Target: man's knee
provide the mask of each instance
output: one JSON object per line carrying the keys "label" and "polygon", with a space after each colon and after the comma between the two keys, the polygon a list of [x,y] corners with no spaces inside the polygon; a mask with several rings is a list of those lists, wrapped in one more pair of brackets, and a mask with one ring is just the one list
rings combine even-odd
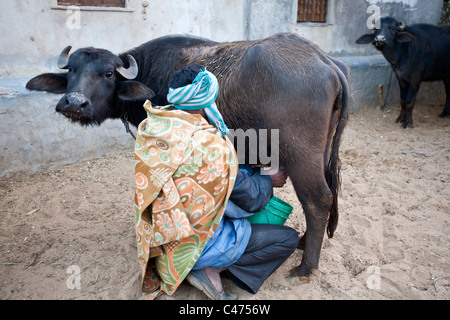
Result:
{"label": "man's knee", "polygon": [[288,227],[284,227],[286,228],[286,238],[285,242],[286,246],[293,250],[292,251],[292,252],[297,248],[299,240],[299,236],[297,232],[297,231],[292,228]]}

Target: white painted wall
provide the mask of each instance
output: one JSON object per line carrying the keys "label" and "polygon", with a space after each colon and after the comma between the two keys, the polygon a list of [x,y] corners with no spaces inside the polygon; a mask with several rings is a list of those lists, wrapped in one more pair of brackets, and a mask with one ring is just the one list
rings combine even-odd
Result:
{"label": "white painted wall", "polygon": [[[295,32],[313,41],[327,52],[346,55],[371,54],[377,53],[369,46],[357,46],[354,41],[362,34],[367,32],[366,21],[369,16],[366,11],[368,6],[372,4],[380,5],[382,16],[392,15],[411,23],[422,22],[436,24],[439,20],[443,0],[329,0],[328,22],[324,24],[296,24],[297,0],[127,0],[127,9],[116,11],[81,11],[77,14],[73,11],[58,9],[57,0],[1,0],[0,21],[0,76],[14,76],[38,72],[55,68],[56,58],[64,47],[69,44],[73,45],[74,49],[87,46],[101,47],[119,53],[157,37],[169,34],[191,34],[219,41],[228,41],[263,38],[279,32]],[[79,17],[77,26],[73,19]]]}
{"label": "white painted wall", "polygon": [[78,17],[75,11],[57,9],[57,0],[1,0],[2,8],[0,12],[0,76],[18,76],[31,72],[36,73],[56,67],[56,58],[62,49],[69,44],[73,45],[74,49],[87,46],[103,47],[117,53],[122,52],[154,38],[171,33],[191,34],[213,39],[218,41],[239,40],[244,39],[243,18],[243,0],[171,0],[167,1],[141,0],[128,0],[126,10],[118,11],[83,11],[78,12],[79,28],[73,19]]}
{"label": "white painted wall", "polygon": [[377,5],[380,9],[381,16],[391,16],[401,19],[410,24],[421,23],[438,24],[444,0],[328,0],[328,22],[323,24],[311,23],[296,23],[297,7],[297,0],[245,0],[249,9],[246,13],[246,18],[250,21],[247,33],[248,39],[258,39],[280,31],[287,31],[297,33],[319,45],[324,51],[337,55],[372,55],[378,53],[370,46],[355,45],[356,39],[363,34],[370,32],[366,26],[367,19],[372,15],[367,13],[369,5]]}

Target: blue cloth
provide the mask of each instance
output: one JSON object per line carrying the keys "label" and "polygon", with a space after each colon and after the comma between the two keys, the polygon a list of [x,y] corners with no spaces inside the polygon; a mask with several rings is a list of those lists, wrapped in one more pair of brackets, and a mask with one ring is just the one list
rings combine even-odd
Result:
{"label": "blue cloth", "polygon": [[206,116],[212,125],[216,126],[223,136],[229,133],[228,127],[225,124],[222,116],[215,103],[219,88],[217,78],[210,72],[205,69],[203,69],[196,77],[193,81],[192,84],[177,88],[169,88],[169,92],[167,95],[167,101],[172,104],[173,104],[176,109],[185,110],[194,110],[205,109]]}
{"label": "blue cloth", "polygon": [[248,244],[251,233],[251,226],[249,222],[246,218],[263,209],[267,204],[273,195],[273,186],[270,176],[260,174],[259,169],[255,170],[249,166],[245,165],[241,165],[237,175],[235,183],[223,217],[216,231],[205,247],[193,270],[200,270],[206,267],[225,268],[235,263],[243,254]]}

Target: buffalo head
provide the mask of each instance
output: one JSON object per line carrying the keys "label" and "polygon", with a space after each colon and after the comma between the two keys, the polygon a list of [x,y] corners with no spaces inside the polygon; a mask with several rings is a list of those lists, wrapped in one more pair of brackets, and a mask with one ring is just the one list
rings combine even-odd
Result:
{"label": "buffalo head", "polygon": [[412,37],[412,35],[406,31],[406,25],[403,21],[399,21],[395,19],[390,17],[381,18],[380,25],[380,29],[374,29],[374,32],[370,34],[366,34],[357,39],[356,42],[358,44],[367,44],[371,43],[375,46],[377,50],[383,51],[385,49],[392,48],[398,43],[410,41]]}
{"label": "buffalo head", "polygon": [[26,88],[30,90],[46,91],[53,93],[65,93],[56,106],[56,111],[72,120],[84,125],[101,123],[108,118],[117,118],[121,116],[121,105],[126,101],[143,100],[150,99],[156,94],[144,84],[137,81],[131,81],[138,76],[138,66],[135,60],[131,55],[127,55],[123,60],[109,51],[103,49],[89,48],[82,48],[69,55],[71,47],[67,46],[61,53],[58,60],[58,67],[68,71],[64,73],[48,73],[40,75],[32,79],[27,83]]}

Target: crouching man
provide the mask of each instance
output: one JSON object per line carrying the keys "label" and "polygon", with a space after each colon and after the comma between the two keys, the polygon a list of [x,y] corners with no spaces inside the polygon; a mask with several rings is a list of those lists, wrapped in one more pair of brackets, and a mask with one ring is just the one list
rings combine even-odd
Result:
{"label": "crouching man", "polygon": [[245,218],[263,209],[273,195],[273,187],[283,186],[288,176],[281,170],[273,176],[263,176],[249,168],[239,171],[237,158],[233,145],[227,137],[228,130],[215,103],[218,91],[218,83],[214,75],[198,65],[190,65],[175,73],[170,81],[167,99],[171,105],[153,109],[149,101],[144,105],[149,116],[139,125],[135,148],[136,172],[136,230],[138,253],[142,276],[142,290],[152,299],[163,293],[173,294],[185,278],[212,299],[237,299],[235,295],[227,295],[223,290],[220,273],[226,270],[237,283],[252,293],[256,293],[262,284],[289,256],[297,248],[298,234],[292,229],[284,226],[266,225],[251,225]]}

